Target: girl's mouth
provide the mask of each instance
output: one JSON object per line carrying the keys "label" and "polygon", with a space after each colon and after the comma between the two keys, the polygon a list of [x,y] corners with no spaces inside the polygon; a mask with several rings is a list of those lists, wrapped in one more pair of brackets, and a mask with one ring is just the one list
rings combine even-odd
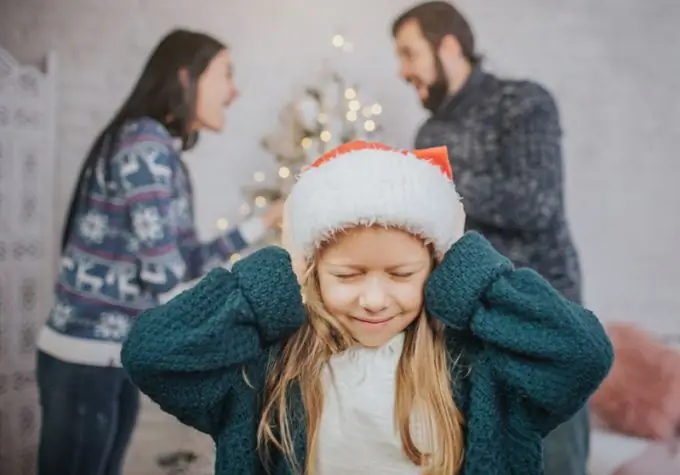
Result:
{"label": "girl's mouth", "polygon": [[387,323],[396,317],[390,317],[378,319],[367,319],[355,317],[352,317],[353,320],[355,320],[360,323],[367,325],[374,326],[383,325]]}

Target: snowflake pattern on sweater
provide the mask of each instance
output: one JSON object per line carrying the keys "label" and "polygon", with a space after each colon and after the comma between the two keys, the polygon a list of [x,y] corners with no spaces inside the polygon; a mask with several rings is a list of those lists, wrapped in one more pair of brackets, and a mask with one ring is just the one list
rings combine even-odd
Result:
{"label": "snowflake pattern on sweater", "polygon": [[[157,122],[146,118],[126,124],[121,130],[106,171],[103,159],[96,168],[95,176],[76,209],[74,227],[62,256],[55,292],[55,303],[47,323],[48,330],[76,339],[120,344],[127,335],[132,319],[142,311],[156,305],[159,297],[184,281],[197,278],[246,247],[247,243],[237,228],[206,244],[199,242],[195,231],[192,204],[192,191],[186,170],[167,130]],[[57,350],[41,339],[40,348],[57,356],[68,358]]]}

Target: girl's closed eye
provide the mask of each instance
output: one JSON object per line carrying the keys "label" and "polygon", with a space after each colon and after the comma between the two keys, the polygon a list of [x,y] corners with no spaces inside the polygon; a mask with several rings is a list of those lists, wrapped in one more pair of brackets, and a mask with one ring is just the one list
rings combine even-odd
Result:
{"label": "girl's closed eye", "polygon": [[346,273],[338,273],[332,274],[334,277],[340,280],[348,280],[359,277],[363,274],[359,272],[348,272]]}
{"label": "girl's closed eye", "polygon": [[407,279],[415,275],[417,273],[413,271],[408,271],[410,272],[392,272],[391,275],[392,277],[400,279]]}

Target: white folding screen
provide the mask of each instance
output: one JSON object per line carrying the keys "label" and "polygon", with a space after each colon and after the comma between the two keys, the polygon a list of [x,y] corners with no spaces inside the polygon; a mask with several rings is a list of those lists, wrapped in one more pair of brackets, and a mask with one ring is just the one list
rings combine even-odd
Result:
{"label": "white folding screen", "polygon": [[54,234],[55,112],[56,60],[54,55],[47,56],[44,69],[21,65],[7,52],[0,47],[0,474],[34,474],[35,454],[39,424],[38,402],[35,384],[35,337],[46,318],[52,299],[52,282],[57,238]]}

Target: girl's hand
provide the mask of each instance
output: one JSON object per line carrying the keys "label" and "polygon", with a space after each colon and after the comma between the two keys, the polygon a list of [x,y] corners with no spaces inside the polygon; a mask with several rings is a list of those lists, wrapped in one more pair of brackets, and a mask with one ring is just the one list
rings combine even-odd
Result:
{"label": "girl's hand", "polygon": [[[284,249],[289,253],[293,269],[297,277],[299,283],[302,284],[307,269],[307,265],[300,250],[295,248],[292,242],[290,234],[290,223],[288,205],[287,199],[283,207],[283,208],[281,244]],[[300,175],[310,168],[308,166],[303,166],[300,172]]]}
{"label": "girl's hand", "polygon": [[286,201],[284,207],[281,240],[281,246],[289,253],[294,273],[295,273],[299,283],[302,284],[303,278],[306,271],[306,264],[301,252],[301,251],[294,246],[291,239],[289,225],[290,221],[288,220],[289,212]]}

